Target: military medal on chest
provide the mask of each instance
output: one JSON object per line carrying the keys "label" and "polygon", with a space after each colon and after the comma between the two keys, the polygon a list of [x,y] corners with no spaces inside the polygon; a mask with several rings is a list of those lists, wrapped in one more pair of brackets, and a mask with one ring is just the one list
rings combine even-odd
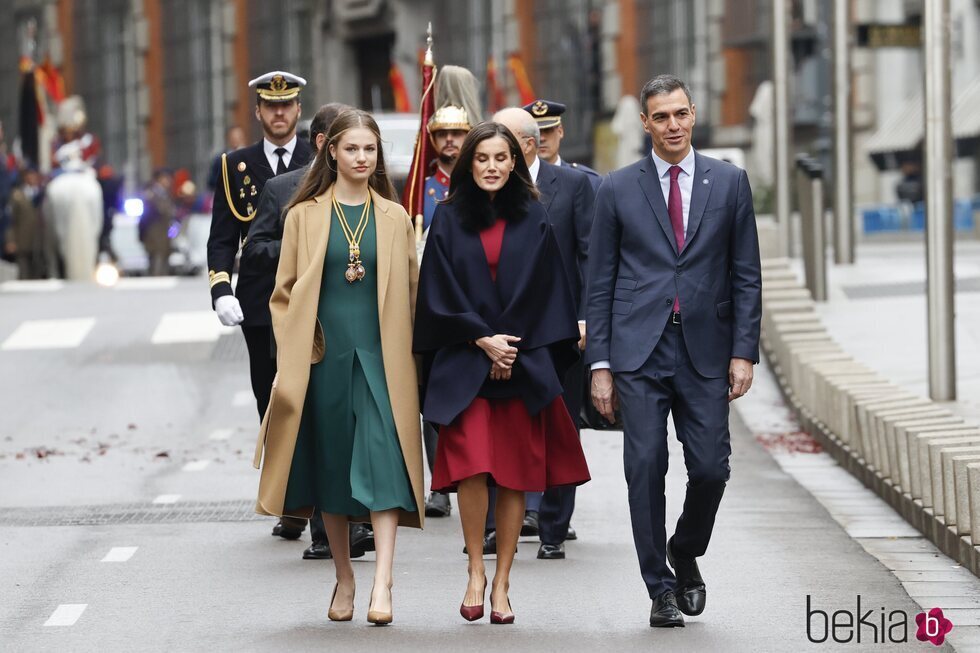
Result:
{"label": "military medal on chest", "polygon": [[369,219],[371,203],[371,198],[369,193],[356,227],[352,231],[341,206],[334,195],[332,199],[332,204],[345,237],[348,243],[348,265],[345,271],[345,280],[351,284],[364,279],[366,275],[366,270],[360,258],[360,242],[366,230]]}

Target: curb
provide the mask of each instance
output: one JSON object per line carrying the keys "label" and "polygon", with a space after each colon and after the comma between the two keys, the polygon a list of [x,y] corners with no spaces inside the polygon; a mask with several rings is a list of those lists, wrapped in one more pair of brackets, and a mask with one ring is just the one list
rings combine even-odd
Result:
{"label": "curb", "polygon": [[953,414],[940,404],[908,392],[854,359],[837,344],[823,325],[807,290],[800,284],[787,259],[767,259],[762,261],[763,313],[761,345],[785,400],[801,425],[846,470],[883,499],[908,522],[941,550],[976,575],[980,573],[980,427]]}

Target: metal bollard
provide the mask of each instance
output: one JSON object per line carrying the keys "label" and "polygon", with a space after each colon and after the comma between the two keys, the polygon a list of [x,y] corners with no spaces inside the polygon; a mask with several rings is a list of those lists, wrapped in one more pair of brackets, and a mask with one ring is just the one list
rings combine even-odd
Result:
{"label": "metal bollard", "polygon": [[823,167],[813,159],[805,155],[797,155],[797,175],[798,195],[801,217],[802,245],[806,285],[815,301],[827,301],[825,221],[823,174]]}

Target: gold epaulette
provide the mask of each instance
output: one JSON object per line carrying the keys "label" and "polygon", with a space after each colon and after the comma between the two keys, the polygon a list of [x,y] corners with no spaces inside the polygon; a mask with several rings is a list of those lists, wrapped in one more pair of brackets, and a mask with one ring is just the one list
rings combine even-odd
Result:
{"label": "gold epaulette", "polygon": [[210,269],[209,274],[210,289],[214,287],[218,284],[223,282],[231,284],[230,276],[228,272],[216,272]]}
{"label": "gold epaulette", "polygon": [[227,202],[231,212],[237,219],[243,222],[249,222],[253,220],[258,210],[250,212],[247,216],[241,215],[237,210],[233,202],[229,185],[229,181],[227,167],[227,153],[223,153],[221,157],[222,165],[222,173],[224,189]]}

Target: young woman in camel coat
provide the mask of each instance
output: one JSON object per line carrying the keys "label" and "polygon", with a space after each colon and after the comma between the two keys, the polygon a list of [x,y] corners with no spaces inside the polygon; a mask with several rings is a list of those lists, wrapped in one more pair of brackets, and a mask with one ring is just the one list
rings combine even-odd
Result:
{"label": "young woman in camel coat", "polygon": [[[412,351],[413,320],[418,274],[414,233],[407,212],[397,203],[385,170],[378,126],[367,112],[352,110],[339,115],[287,212],[275,289],[269,302],[278,351],[278,372],[256,449],[256,468],[264,457],[256,511],[262,514],[310,517],[314,505],[321,508],[338,577],[328,616],[336,622],[352,619],[355,577],[350,563],[347,520],[372,521],[378,559],[367,619],[376,624],[390,623],[392,566],[397,525],[422,527],[423,480],[417,370]],[[361,278],[349,277],[348,252],[358,243]],[[359,238],[357,225],[367,219]]]}

